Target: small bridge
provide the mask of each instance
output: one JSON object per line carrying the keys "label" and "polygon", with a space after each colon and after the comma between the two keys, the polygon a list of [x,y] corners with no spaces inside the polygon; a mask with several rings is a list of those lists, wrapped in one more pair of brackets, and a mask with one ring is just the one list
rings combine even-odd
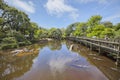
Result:
{"label": "small bridge", "polygon": [[66,39],[77,42],[86,46],[90,48],[90,50],[97,50],[99,54],[106,53],[108,54],[106,55],[111,55],[112,57],[116,59],[116,65],[120,64],[120,42],[119,41],[115,41],[114,39],[114,41],[99,39],[90,38],[82,37],[76,37],[78,38],[74,37],[66,37]]}

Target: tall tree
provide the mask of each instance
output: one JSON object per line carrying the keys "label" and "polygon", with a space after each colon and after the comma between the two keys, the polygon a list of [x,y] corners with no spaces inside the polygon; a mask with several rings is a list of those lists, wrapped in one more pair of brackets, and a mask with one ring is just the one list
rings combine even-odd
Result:
{"label": "tall tree", "polygon": [[100,22],[102,18],[100,15],[94,15],[96,16],[92,16],[88,21],[88,26],[90,27],[94,27],[96,25],[100,24]]}
{"label": "tall tree", "polygon": [[103,22],[103,25],[108,28],[112,28],[113,26],[112,22],[108,21],[107,22]]}
{"label": "tall tree", "polygon": [[62,31],[60,29],[52,28],[51,27],[49,34],[50,37],[58,39],[61,39],[62,35]]}
{"label": "tall tree", "polygon": [[66,36],[68,36],[72,35],[72,33],[76,28],[76,27],[79,23],[78,22],[76,23],[70,24],[67,28],[65,32],[66,34]]}
{"label": "tall tree", "polygon": [[39,29],[37,24],[33,22],[29,23],[32,25],[30,25],[31,27],[29,29],[29,34],[30,40],[33,40],[34,39],[36,35],[35,34],[37,31]]}
{"label": "tall tree", "polygon": [[115,31],[120,30],[120,23],[117,23],[119,24],[115,25],[115,30],[117,30]]}
{"label": "tall tree", "polygon": [[74,36],[86,36],[87,24],[85,23],[79,23],[76,28],[74,32],[73,31]]}

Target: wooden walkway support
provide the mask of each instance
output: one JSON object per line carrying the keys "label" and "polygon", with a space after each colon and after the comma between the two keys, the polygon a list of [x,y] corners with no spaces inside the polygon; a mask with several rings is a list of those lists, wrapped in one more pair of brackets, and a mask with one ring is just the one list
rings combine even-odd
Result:
{"label": "wooden walkway support", "polygon": [[83,37],[76,37],[78,38],[74,37],[66,37],[66,39],[77,42],[81,44],[83,44],[88,47],[91,49],[89,50],[97,50],[99,54],[103,53],[104,52],[109,53],[107,54],[112,55],[112,57],[116,59],[116,65],[120,64],[120,42],[117,42],[105,40],[96,39]]}

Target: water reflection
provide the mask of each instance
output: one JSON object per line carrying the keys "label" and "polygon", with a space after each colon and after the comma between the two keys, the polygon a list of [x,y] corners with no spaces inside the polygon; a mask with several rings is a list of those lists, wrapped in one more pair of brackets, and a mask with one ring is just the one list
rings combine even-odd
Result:
{"label": "water reflection", "polygon": [[0,60],[1,61],[0,64],[1,64],[0,69],[0,80],[10,80],[16,77],[18,77],[22,75],[27,71],[29,71],[31,66],[32,66],[33,62],[32,60],[38,55],[30,55],[28,56],[22,57],[15,60],[16,61],[10,62],[8,61],[7,63],[7,58],[4,58],[5,61]]}
{"label": "water reflection", "polygon": [[[114,80],[119,80],[120,78],[120,67],[116,66],[113,60],[110,59],[105,56],[100,55],[102,56],[98,55],[98,53],[88,50],[90,49],[76,43],[74,43],[74,46],[72,50],[74,52],[80,53],[79,54],[87,59],[90,63],[90,64],[94,65],[104,73],[104,75],[107,75],[105,76],[109,78],[107,79]],[[67,45],[69,45],[73,44],[73,42],[68,42]]]}
{"label": "water reflection", "polygon": [[[0,80],[13,80],[13,79],[22,75],[26,72],[29,71],[32,66],[33,62],[33,59],[37,57],[38,56],[38,52],[37,54],[33,54],[25,56],[17,57],[19,56],[12,56],[14,55],[9,52],[11,51],[9,51],[5,53],[3,51],[1,56],[0,54]],[[33,50],[34,48],[37,49],[37,46],[35,45],[33,46],[29,46],[29,48],[33,47]]]}
{"label": "water reflection", "polygon": [[[49,64],[50,68],[51,71],[54,76],[56,75],[54,74],[61,73],[63,73],[66,69],[68,64],[70,67],[70,64],[74,62],[74,66],[76,62],[77,64],[77,60],[78,62],[80,57],[79,55],[75,53],[71,53],[70,51],[67,51],[66,46],[67,45],[62,45],[62,46],[61,50],[56,52],[57,53],[52,53],[48,64]],[[83,62],[84,58],[81,62],[85,63],[84,62],[84,60]],[[66,51],[64,51],[65,49]],[[82,57],[81,58],[82,60]]]}
{"label": "water reflection", "polygon": [[[104,66],[99,65],[102,64],[98,62],[101,62],[96,60],[90,57],[91,55],[88,56],[87,54],[92,54],[89,50],[84,47],[69,41],[62,41],[64,42],[56,41],[51,41],[51,42],[36,44],[29,46],[26,48],[33,49],[39,49],[39,54],[33,54],[20,57],[18,57],[10,55],[0,55],[0,80],[108,80],[107,77],[109,76],[105,77],[106,74],[105,75],[100,71],[102,67],[102,69],[105,74]],[[117,78],[111,79],[113,78],[109,78],[112,80],[116,80],[120,78],[117,74],[118,74],[113,71]],[[100,68],[100,70],[96,67],[93,65],[99,66]],[[106,72],[108,75],[110,71],[110,70],[107,70]],[[71,46],[72,45],[73,45],[73,49],[72,47],[71,51],[69,50]],[[99,63],[97,65],[91,62]],[[103,63],[105,58],[106,61],[105,57],[104,59],[102,59]],[[97,55],[94,55],[94,57],[97,57]],[[109,68],[114,66],[108,65],[110,66]],[[111,62],[107,60],[108,61],[107,63]],[[113,67],[112,69],[114,69]]]}
{"label": "water reflection", "polygon": [[60,50],[62,45],[61,42],[62,41],[58,41],[57,40],[49,42],[47,46],[52,50]]}

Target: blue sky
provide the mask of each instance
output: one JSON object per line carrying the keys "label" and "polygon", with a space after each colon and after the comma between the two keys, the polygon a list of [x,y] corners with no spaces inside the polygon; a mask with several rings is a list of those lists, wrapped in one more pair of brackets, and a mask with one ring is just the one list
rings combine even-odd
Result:
{"label": "blue sky", "polygon": [[10,5],[16,7],[18,9],[23,11],[28,14],[32,22],[36,22],[39,26],[47,28],[55,27],[60,28],[66,27],[70,24],[76,22],[86,22],[91,16],[96,15],[101,15],[103,17],[102,20],[103,21],[110,21],[114,23],[115,24],[119,22],[120,22],[120,0],[3,0],[6,2]]}

